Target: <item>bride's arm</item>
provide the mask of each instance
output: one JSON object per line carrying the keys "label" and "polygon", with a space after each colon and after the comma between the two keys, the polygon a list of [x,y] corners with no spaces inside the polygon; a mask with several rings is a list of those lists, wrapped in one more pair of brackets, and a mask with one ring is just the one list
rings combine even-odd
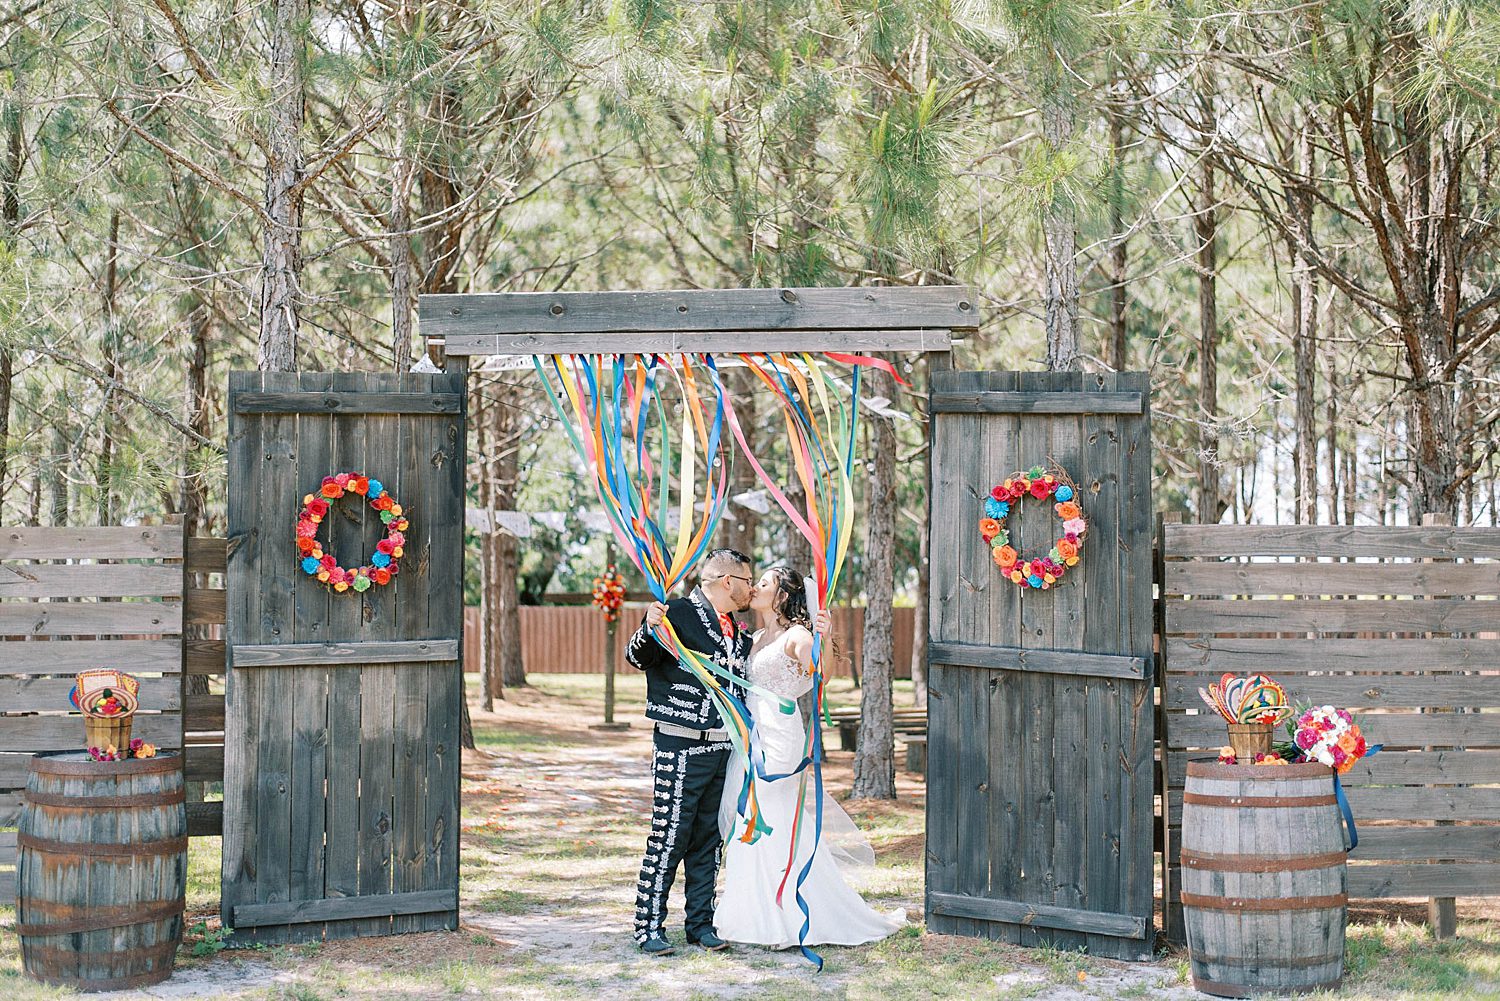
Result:
{"label": "bride's arm", "polygon": [[787,629],[783,650],[786,655],[794,659],[806,674],[811,672],[811,657],[813,642],[813,635],[804,627],[797,625]]}

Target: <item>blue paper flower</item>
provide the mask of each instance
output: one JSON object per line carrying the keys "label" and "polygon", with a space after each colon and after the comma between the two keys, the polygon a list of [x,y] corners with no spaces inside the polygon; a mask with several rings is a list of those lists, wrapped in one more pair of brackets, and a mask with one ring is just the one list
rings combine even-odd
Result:
{"label": "blue paper flower", "polygon": [[997,502],[999,513],[996,517],[1001,518],[1008,516],[1010,509],[1010,502]]}
{"label": "blue paper flower", "polygon": [[1027,579],[1028,585],[1034,588],[1040,588],[1043,583],[1043,579],[1039,575],[1032,574]]}
{"label": "blue paper flower", "polygon": [[369,481],[368,493],[367,496],[372,499],[377,498],[384,488],[382,482],[372,478]]}
{"label": "blue paper flower", "polygon": [[1055,493],[1056,500],[1060,502],[1066,502],[1072,499],[1075,494],[1071,486],[1064,484],[1058,486]]}
{"label": "blue paper flower", "polygon": [[319,560],[310,556],[304,558],[301,562],[301,566],[305,573],[309,575],[316,575],[321,564]]}
{"label": "blue paper flower", "polygon": [[985,502],[985,516],[992,519],[998,519],[1004,516],[1001,511],[1001,503],[993,498],[987,498]]}
{"label": "blue paper flower", "polygon": [[371,564],[377,568],[386,566],[390,564],[392,559],[390,555],[383,553],[377,552],[371,556]]}

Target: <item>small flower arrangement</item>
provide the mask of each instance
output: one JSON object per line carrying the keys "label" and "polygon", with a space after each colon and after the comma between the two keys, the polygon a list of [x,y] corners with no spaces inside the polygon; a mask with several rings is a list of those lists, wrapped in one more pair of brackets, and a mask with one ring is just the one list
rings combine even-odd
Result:
{"label": "small flower arrangement", "polygon": [[1316,761],[1334,769],[1339,774],[1345,773],[1371,751],[1354,716],[1346,710],[1329,705],[1317,706],[1301,706],[1287,722],[1286,728],[1291,737],[1291,742],[1299,761],[1309,762]]}
{"label": "small flower arrangement", "polygon": [[[1276,751],[1269,752],[1256,752],[1249,763],[1256,765],[1287,765],[1291,763]],[[1218,763],[1234,765],[1238,763],[1238,757],[1232,745],[1224,745],[1219,752]]]}
{"label": "small flower arrangement", "polygon": [[[1048,589],[1062,579],[1067,569],[1079,564],[1082,541],[1087,531],[1087,523],[1077,502],[1076,488],[1061,469],[1050,471],[1039,465],[1024,472],[1014,472],[1001,483],[993,487],[978,525],[981,536],[991,548],[993,560],[1005,576],[1018,586],[1039,589]],[[1063,532],[1045,556],[1025,560],[1010,543],[1009,533],[1004,524],[1014,505],[1019,505],[1027,495],[1038,501],[1054,499],[1054,511],[1063,521]]]}
{"label": "small flower arrangement", "polygon": [[618,620],[626,591],[623,579],[614,565],[610,564],[602,575],[593,580],[592,604],[603,611],[606,622],[612,623]]}
{"label": "small flower arrangement", "polygon": [[[400,572],[397,560],[404,555],[405,532],[410,527],[402,506],[394,500],[381,482],[358,472],[342,472],[324,478],[317,494],[304,495],[296,527],[296,541],[300,568],[337,592],[368,590],[372,585],[387,585]],[[319,526],[330,510],[330,502],[347,494],[366,497],[387,528],[386,537],[379,541],[369,563],[351,570],[341,567],[334,556],[325,552],[317,538]]]}
{"label": "small flower arrangement", "polygon": [[134,758],[148,758],[155,757],[158,749],[153,745],[139,738],[133,738],[122,751],[112,744],[103,748],[97,747],[88,747],[88,753],[93,760],[102,762],[124,760]]}

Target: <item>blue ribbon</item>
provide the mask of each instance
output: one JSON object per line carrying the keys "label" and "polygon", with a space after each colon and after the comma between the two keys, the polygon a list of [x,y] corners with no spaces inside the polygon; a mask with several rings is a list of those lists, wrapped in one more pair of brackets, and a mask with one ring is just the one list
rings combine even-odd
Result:
{"label": "blue ribbon", "polygon": [[[1352,852],[1358,845],[1358,838],[1355,821],[1340,779],[1339,774],[1335,771],[1333,779],[1336,801],[1342,813],[1349,840],[1348,851]],[[1366,758],[1373,756],[1383,748],[1383,744],[1368,747],[1364,756]]]}

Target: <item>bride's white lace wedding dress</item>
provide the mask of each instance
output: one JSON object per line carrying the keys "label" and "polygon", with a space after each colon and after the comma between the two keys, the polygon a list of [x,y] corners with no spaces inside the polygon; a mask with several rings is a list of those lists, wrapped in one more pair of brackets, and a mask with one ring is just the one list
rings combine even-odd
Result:
{"label": "bride's white lace wedding dress", "polygon": [[[796,901],[796,879],[810,856],[815,858],[801,892],[810,912],[810,926],[805,945],[855,945],[883,939],[905,924],[905,911],[883,914],[872,909],[845,881],[837,861],[872,864],[873,856],[864,842],[864,860],[849,851],[849,836],[858,832],[830,796],[824,799],[824,836],[813,857],[815,794],[810,774],[795,862],[778,905],[776,897],[787,865],[798,801],[799,775],[772,782],[757,780],[756,791],[762,815],[773,831],[749,845],[740,841],[744,820],[736,821],[736,807],[743,777],[743,759],[736,755],[729,765],[720,812],[721,833],[727,835],[733,823],[735,835],[728,840],[722,868],[724,882],[715,913],[716,932],[725,940],[784,948],[797,946],[804,916]],[[764,753],[766,774],[788,774],[803,758],[806,730],[802,712],[784,713],[777,703],[752,691],[746,700]],[[793,701],[812,689],[812,679],[774,640],[752,656],[747,669],[751,683]]]}

